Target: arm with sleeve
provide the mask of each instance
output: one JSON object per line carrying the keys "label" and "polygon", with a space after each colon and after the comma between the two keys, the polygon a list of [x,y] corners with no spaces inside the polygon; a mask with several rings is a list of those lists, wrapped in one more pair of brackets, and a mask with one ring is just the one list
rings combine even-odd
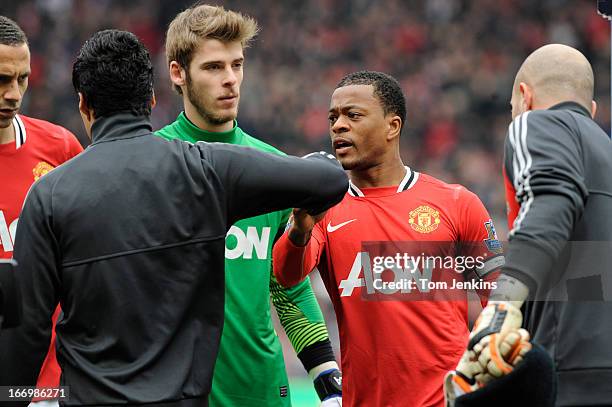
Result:
{"label": "arm with sleeve", "polygon": [[[288,232],[282,235],[273,248],[273,262],[274,274],[286,288],[287,293],[293,294],[304,291],[307,286],[310,298],[303,296],[302,307],[309,308],[321,315],[310,287],[309,280],[304,278],[318,265],[324,250],[324,234],[320,222],[313,227],[310,238],[304,247],[295,246],[288,237]],[[316,391],[324,405],[334,406],[341,405],[342,393],[341,383],[342,378],[326,331],[326,338],[320,340],[304,331],[298,338],[298,346],[305,346],[299,352],[297,347],[298,356],[314,382]],[[308,345],[304,341],[310,337],[312,343]],[[290,332],[288,329],[287,334],[291,338]],[[300,323],[296,320],[292,324]]]}
{"label": "arm with sleeve", "polygon": [[318,222],[314,227],[310,238],[307,244],[303,247],[297,246],[289,239],[288,233],[284,233],[273,248],[273,261],[274,273],[280,284],[286,287],[290,287],[294,286],[305,278],[311,272],[317,267],[324,255],[325,245],[325,237],[324,232],[321,227],[322,222]]}
{"label": "arm with sleeve", "polygon": [[[305,280],[290,288],[285,288],[279,284],[272,270],[270,278],[270,289],[272,300],[279,317],[280,322],[284,329],[296,353],[307,371],[322,363],[335,362],[335,357],[332,349],[324,319],[308,279]],[[283,213],[277,237],[282,236],[290,211],[288,210]]]}
{"label": "arm with sleeve", "polygon": [[304,158],[274,155],[246,147],[224,144],[215,144],[197,143],[203,154],[209,157],[217,175],[226,189],[225,194],[229,224],[234,224],[237,220],[277,210],[293,207],[305,208],[310,213],[320,213],[340,202],[348,188],[348,179],[338,161],[328,154],[312,154]]}
{"label": "arm with sleeve", "polygon": [[583,175],[582,149],[578,137],[561,118],[566,116],[570,121],[569,112],[554,115],[547,111],[534,111],[525,113],[515,119],[510,126],[506,142],[505,161],[506,173],[515,190],[515,196],[507,199],[514,199],[519,203],[520,209],[511,231],[503,274],[516,278],[525,284],[532,291],[548,277],[553,263],[559,256],[584,208],[588,194]]}
{"label": "arm with sleeve", "polygon": [[[460,239],[464,246],[463,255],[469,256],[473,259],[478,259],[482,261],[482,267],[477,266],[470,270],[475,278],[489,282],[495,281],[498,277],[500,268],[504,265],[504,258],[501,243],[498,239],[492,219],[484,205],[474,193],[463,188],[460,190],[461,198],[458,207],[460,212],[461,226]],[[486,289],[478,289],[476,292],[480,298],[482,307],[486,306],[488,296],[490,290]]]}

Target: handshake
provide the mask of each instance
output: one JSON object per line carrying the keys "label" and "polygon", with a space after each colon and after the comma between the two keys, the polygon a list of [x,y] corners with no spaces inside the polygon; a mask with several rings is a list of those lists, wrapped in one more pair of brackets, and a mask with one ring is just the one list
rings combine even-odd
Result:
{"label": "handshake", "polygon": [[529,333],[525,330],[520,328],[522,321],[522,315],[520,310],[509,302],[501,301],[491,301],[482,312],[474,326],[467,349],[455,370],[448,373],[444,380],[444,390],[447,407],[454,407],[456,399],[461,396],[482,388],[492,381],[508,374],[518,365],[522,362],[525,356],[532,348]]}

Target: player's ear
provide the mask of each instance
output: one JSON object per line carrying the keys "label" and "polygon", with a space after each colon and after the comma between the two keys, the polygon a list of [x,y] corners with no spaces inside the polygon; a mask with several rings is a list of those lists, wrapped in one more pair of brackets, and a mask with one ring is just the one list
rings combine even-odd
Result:
{"label": "player's ear", "polygon": [[597,104],[594,100],[590,103],[592,104],[591,109],[591,116],[594,120],[596,114],[597,108]]}
{"label": "player's ear", "polygon": [[88,105],[88,103],[84,95],[79,91],[79,110],[88,138],[92,141],[92,136],[91,129],[94,118],[94,112]]}
{"label": "player's ear", "polygon": [[151,105],[151,109],[153,109],[156,105],[156,98],[154,90],[153,90],[152,94]]}
{"label": "player's ear", "polygon": [[79,97],[79,110],[84,117],[88,119],[86,120],[92,121],[93,117],[93,113],[91,109],[89,107],[85,97],[81,92],[78,93]]}
{"label": "player's ear", "polygon": [[519,87],[520,97],[521,95],[522,113],[533,109],[534,96],[533,91],[529,85],[524,82],[520,82]]}
{"label": "player's ear", "polygon": [[186,85],[186,72],[177,61],[171,61],[169,67],[169,75],[171,80],[173,84],[180,87]]}
{"label": "player's ear", "polygon": [[402,125],[402,121],[400,117],[396,115],[391,116],[391,114],[388,121],[388,131],[387,140],[390,141],[400,136]]}

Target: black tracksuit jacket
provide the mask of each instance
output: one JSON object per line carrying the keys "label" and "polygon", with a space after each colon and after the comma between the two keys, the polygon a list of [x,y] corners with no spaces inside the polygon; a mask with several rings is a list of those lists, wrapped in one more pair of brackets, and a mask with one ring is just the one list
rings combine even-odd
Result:
{"label": "black tracksuit jacket", "polygon": [[228,228],[240,219],[289,207],[301,207],[317,213],[339,203],[348,188],[347,177],[338,162],[318,153],[306,159],[268,154],[249,148],[217,143],[192,143],[165,140],[152,134],[148,117],[120,114],[96,120],[92,129],[93,143],[83,153],[41,178],[30,190],[20,217],[14,255],[19,264],[17,273],[22,292],[24,313],[21,327],[0,332],[0,385],[33,386],[50,342],[52,313],[59,301],[63,311],[57,324],[57,357],[62,370],[61,385],[69,386],[70,396],[63,405],[105,405],[206,406],[224,318],[224,241]]}
{"label": "black tracksuit jacket", "polygon": [[554,360],[558,384],[557,406],[612,405],[612,141],[592,119],[585,108],[573,102],[565,102],[545,110],[530,111],[516,118],[510,126],[506,142],[505,167],[508,205],[521,208],[513,222],[506,258],[505,273],[510,274],[529,285],[532,299],[525,307],[524,323],[536,342],[544,346]]}

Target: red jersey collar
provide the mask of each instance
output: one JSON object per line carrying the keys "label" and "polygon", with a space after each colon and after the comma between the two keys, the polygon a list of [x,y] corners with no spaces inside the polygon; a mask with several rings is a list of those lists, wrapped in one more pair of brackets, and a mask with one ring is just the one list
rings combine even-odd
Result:
{"label": "red jersey collar", "polygon": [[26,131],[25,126],[19,115],[15,115],[14,119],[13,120],[13,124],[15,131],[15,137],[16,149],[18,149],[25,144],[26,138]]}
{"label": "red jersey collar", "polygon": [[25,126],[19,115],[15,115],[12,121],[13,126],[15,133],[15,145],[14,150],[12,144],[10,143],[0,145],[0,151],[4,153],[9,153],[14,152],[25,144],[26,138],[26,133]]}
{"label": "red jersey collar", "polygon": [[406,170],[406,174],[398,186],[365,188],[360,189],[349,180],[349,187],[348,191],[349,195],[358,197],[377,196],[384,196],[403,192],[413,187],[416,183],[420,173],[411,170],[408,166],[405,166]]}

